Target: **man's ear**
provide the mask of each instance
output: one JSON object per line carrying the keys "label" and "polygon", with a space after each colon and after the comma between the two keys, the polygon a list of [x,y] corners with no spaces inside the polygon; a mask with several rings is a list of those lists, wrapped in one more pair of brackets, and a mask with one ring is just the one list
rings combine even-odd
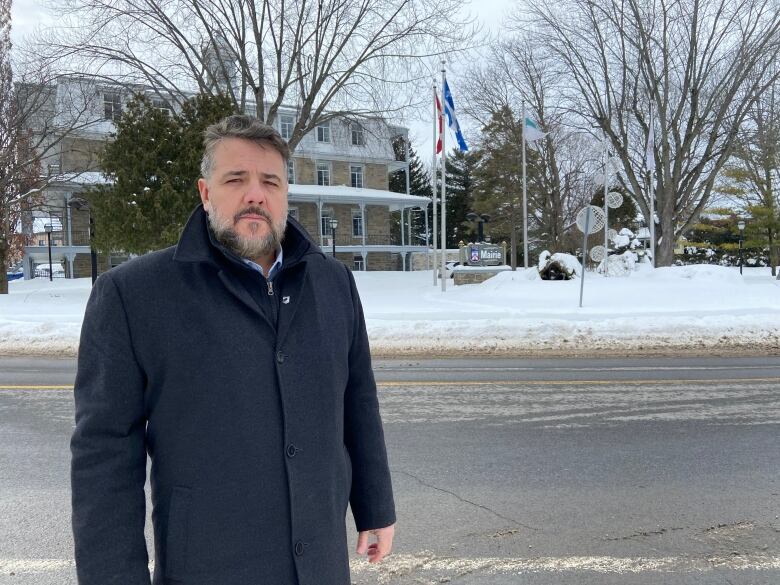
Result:
{"label": "man's ear", "polygon": [[205,210],[208,212],[210,208],[209,190],[207,182],[205,178],[200,178],[197,183],[198,190]]}

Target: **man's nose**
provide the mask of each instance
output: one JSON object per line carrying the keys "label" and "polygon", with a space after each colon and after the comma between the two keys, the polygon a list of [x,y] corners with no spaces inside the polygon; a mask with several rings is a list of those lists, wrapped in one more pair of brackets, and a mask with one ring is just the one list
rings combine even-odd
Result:
{"label": "man's nose", "polygon": [[255,180],[251,180],[248,184],[243,200],[244,204],[264,204],[266,200],[266,192],[264,187],[260,181]]}

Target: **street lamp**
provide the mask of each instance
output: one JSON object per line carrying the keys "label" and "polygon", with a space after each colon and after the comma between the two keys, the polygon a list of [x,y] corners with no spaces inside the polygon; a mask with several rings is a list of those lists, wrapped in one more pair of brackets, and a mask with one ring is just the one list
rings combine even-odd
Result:
{"label": "street lamp", "polygon": [[336,233],[338,225],[338,220],[335,218],[330,218],[330,224],[332,235],[331,233],[332,239],[332,254],[335,260],[336,254]]}
{"label": "street lamp", "polygon": [[477,222],[478,226],[478,240],[480,243],[484,242],[484,229],[483,227],[485,223],[490,221],[490,215],[486,214],[481,214],[479,215],[473,212],[469,212],[466,217],[471,222]]}
{"label": "street lamp", "polygon": [[52,260],[51,241],[52,225],[47,223],[44,227],[47,237],[48,248],[49,270],[49,280],[52,281]]}
{"label": "street lamp", "polygon": [[744,237],[745,221],[740,219],[738,222],[737,226],[740,232],[739,243],[739,256],[740,276],[743,272],[743,245]]}

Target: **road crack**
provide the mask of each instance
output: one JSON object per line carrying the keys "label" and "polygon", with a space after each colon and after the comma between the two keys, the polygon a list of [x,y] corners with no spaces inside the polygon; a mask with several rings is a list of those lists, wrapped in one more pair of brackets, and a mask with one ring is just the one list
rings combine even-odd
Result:
{"label": "road crack", "polygon": [[428,482],[416,475],[403,470],[393,470],[393,473],[400,473],[409,477],[415,480],[423,486],[445,493],[454,497],[463,502],[488,512],[501,519],[512,523],[517,526],[533,531],[537,532],[542,529],[527,525],[513,518],[504,515],[486,506],[463,497],[453,491],[442,488]]}

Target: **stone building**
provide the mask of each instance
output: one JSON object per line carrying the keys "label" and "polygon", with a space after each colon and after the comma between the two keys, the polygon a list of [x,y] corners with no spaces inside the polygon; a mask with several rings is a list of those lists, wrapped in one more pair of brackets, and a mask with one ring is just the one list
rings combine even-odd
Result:
{"label": "stone building", "polygon": [[[327,253],[333,253],[334,242],[336,256],[354,270],[403,270],[410,266],[411,253],[427,251],[426,241],[409,241],[408,225],[414,212],[423,213],[430,201],[423,197],[388,191],[389,173],[406,169],[406,163],[395,160],[392,144],[394,136],[408,136],[406,128],[391,125],[381,118],[353,120],[335,118],[317,127],[302,139],[292,156],[288,168],[290,214],[297,218]],[[106,181],[97,164],[97,154],[115,128],[113,123],[134,93],[145,92],[157,107],[168,109],[172,107],[146,87],[124,87],[87,77],[72,76],[60,79],[50,92],[50,121],[32,130],[50,132],[56,144],[44,162],[44,170],[50,177],[44,204],[29,211],[21,227],[27,237],[24,262],[25,279],[48,274],[48,238],[51,237],[53,275],[63,274],[70,278],[88,277],[91,273],[90,225],[88,204],[78,195],[92,184]],[[296,108],[282,107],[274,123],[282,136],[288,139],[296,122]],[[97,254],[97,271],[102,272],[128,259],[127,255],[119,252],[109,255]],[[57,138],[56,128],[68,127],[67,138]],[[395,223],[390,219],[393,212],[401,217],[401,228]],[[254,104],[248,104],[247,111],[254,112]],[[46,226],[51,226],[49,236],[45,231]]]}

